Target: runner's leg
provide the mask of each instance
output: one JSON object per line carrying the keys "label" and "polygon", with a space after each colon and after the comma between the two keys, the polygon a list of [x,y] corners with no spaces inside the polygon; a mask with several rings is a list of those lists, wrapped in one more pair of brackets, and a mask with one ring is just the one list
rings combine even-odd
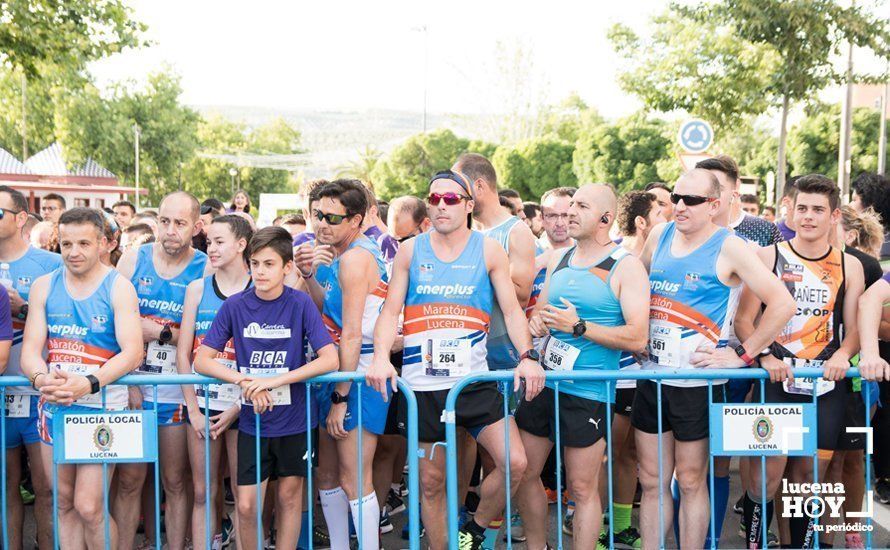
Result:
{"label": "runner's leg", "polygon": [[[659,486],[658,459],[658,435],[636,430],[635,436],[639,462],[639,480],[642,487],[642,495],[640,507],[640,522],[643,548],[654,549],[659,547],[662,534],[666,539],[671,527],[673,516],[670,488],[674,467],[674,441],[672,432],[662,433],[662,463],[661,482]],[[659,533],[659,495],[662,495],[663,508],[661,510],[663,531]]]}
{"label": "runner's leg", "polygon": [[547,500],[540,474],[543,469],[553,445],[549,438],[536,436],[524,431],[520,431],[520,436],[525,449],[528,463],[525,473],[516,491],[516,503],[521,515],[527,548],[543,548],[547,538],[549,517]]}

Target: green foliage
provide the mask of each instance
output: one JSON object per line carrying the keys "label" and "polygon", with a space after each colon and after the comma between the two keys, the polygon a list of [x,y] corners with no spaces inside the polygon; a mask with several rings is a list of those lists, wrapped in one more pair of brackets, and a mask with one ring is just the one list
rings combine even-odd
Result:
{"label": "green foliage", "polygon": [[487,158],[491,159],[498,147],[496,144],[480,140],[473,140],[468,143],[467,152],[481,154]]}
{"label": "green foliage", "polygon": [[[791,130],[789,138],[789,162],[795,174],[820,173],[836,179],[838,172],[840,110],[836,105],[826,106],[822,105],[816,109],[796,127]],[[851,152],[852,170],[853,176],[864,171],[877,171],[878,142],[880,119],[876,110],[867,108],[857,108],[853,113]]]}
{"label": "green foliage", "polygon": [[536,200],[547,190],[560,186],[577,186],[577,179],[572,170],[572,156],[574,149],[573,145],[554,138],[538,138],[520,142],[516,147],[500,146],[493,156],[492,161],[498,173],[499,186],[514,189],[526,200]]}
{"label": "green foliage", "polygon": [[358,179],[365,182],[373,187],[372,173],[374,168],[382,157],[382,153],[377,149],[367,144],[364,149],[359,152],[359,158],[350,162],[339,168],[336,178],[347,178]]}
{"label": "green foliage", "polygon": [[388,200],[392,197],[411,194],[421,196],[426,193],[429,179],[436,171],[449,168],[458,157],[468,149],[469,141],[458,137],[450,130],[441,129],[429,133],[414,135],[397,147],[384,159],[377,163],[372,172],[372,178],[379,197]]}
{"label": "green foliage", "polygon": [[0,3],[0,65],[24,69],[30,78],[39,77],[43,63],[52,63],[73,71],[81,70],[89,62],[140,44],[140,34],[145,30],[145,26],[131,18],[131,9],[121,0],[9,0]]}
{"label": "green foliage", "polygon": [[637,96],[650,108],[665,112],[682,110],[708,120],[719,130],[728,129],[739,123],[746,115],[762,113],[769,106],[762,90],[768,85],[767,77],[773,70],[776,59],[767,48],[738,40],[727,25],[718,25],[714,20],[696,21],[674,9],[653,18],[653,35],[645,39],[638,36],[628,27],[620,24],[611,28],[607,36],[622,60],[624,68],[619,75],[619,83],[623,89]]}
{"label": "green foliage", "polygon": [[575,174],[579,183],[600,182],[610,183],[622,192],[643,187],[646,183],[659,180],[658,162],[668,158],[673,140],[669,135],[668,126],[665,122],[655,119],[648,119],[639,114],[618,121],[613,124],[605,124],[592,127],[582,132],[576,144],[573,158]]}

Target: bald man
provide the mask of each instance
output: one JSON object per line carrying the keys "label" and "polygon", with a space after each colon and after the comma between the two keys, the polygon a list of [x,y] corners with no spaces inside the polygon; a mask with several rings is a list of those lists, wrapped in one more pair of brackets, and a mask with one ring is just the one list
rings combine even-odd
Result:
{"label": "bald man", "polygon": [[[544,287],[530,319],[533,336],[545,338],[541,356],[544,367],[553,371],[618,370],[621,351],[638,352],[646,346],[648,332],[649,287],[647,274],[641,261],[610,240],[609,233],[616,216],[617,202],[612,187],[600,184],[588,184],[579,188],[572,198],[568,212],[568,232],[576,244],[553,254],[548,266]],[[564,447],[568,487],[575,500],[573,537],[575,548],[594,548],[599,535],[603,507],[597,489],[605,449],[607,403],[614,403],[616,385],[598,381],[577,381],[559,386],[561,443]],[[540,476],[543,466],[554,444],[557,427],[553,413],[556,391],[549,382],[541,395],[517,408],[516,420],[528,460],[528,467],[517,492],[528,548],[544,548],[547,541],[547,503]]]}
{"label": "bald man", "polygon": [[[174,192],[164,197],[159,208],[157,241],[126,252],[117,265],[118,271],[132,281],[137,291],[146,356],[135,374],[154,375],[177,374],[175,359],[186,288],[190,282],[210,274],[212,270],[205,254],[191,247],[192,238],[201,231],[200,204],[194,196],[185,192]],[[184,550],[190,512],[188,502],[189,472],[186,432],[187,424],[181,387],[177,385],[163,385],[156,389],[146,386],[129,388],[130,408],[157,409],[159,452],[164,459],[161,463],[161,475],[166,497],[165,523],[168,547],[172,550]],[[126,464],[119,468],[119,488],[111,511],[119,527],[119,549],[132,549],[139,519],[139,503],[147,471],[146,464]],[[146,526],[155,525],[149,516],[155,507],[147,505],[144,511]]]}

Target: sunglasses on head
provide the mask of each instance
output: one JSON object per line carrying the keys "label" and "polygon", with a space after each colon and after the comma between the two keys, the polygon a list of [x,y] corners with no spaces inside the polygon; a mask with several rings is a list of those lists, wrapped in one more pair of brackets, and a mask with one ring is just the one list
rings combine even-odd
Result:
{"label": "sunglasses on head", "polygon": [[8,213],[14,216],[21,212],[21,210],[18,211],[4,208],[0,208],[0,220],[2,220],[4,216]]}
{"label": "sunglasses on head", "polygon": [[432,206],[438,206],[443,200],[447,206],[453,206],[458,204],[464,200],[470,200],[470,197],[452,192],[445,193],[430,193],[426,201]]}
{"label": "sunglasses on head", "polygon": [[324,213],[318,210],[316,210],[314,214],[315,218],[319,221],[323,220],[329,225],[337,225],[341,224],[344,220],[351,216],[347,215],[343,215],[327,213]]}
{"label": "sunglasses on head", "polygon": [[678,204],[682,200],[686,206],[694,206],[702,204],[706,202],[713,202],[716,198],[707,197],[696,195],[690,195],[671,193],[670,197],[671,201],[674,205]]}
{"label": "sunglasses on head", "polygon": [[471,199],[473,195],[471,185],[463,174],[449,170],[443,170],[436,173],[430,180],[429,185],[431,186],[433,182],[439,179],[446,179],[457,183],[467,194],[469,199]]}

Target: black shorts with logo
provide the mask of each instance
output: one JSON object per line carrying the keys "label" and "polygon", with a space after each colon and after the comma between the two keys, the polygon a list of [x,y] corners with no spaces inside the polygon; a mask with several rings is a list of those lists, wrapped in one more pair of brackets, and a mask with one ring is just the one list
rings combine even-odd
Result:
{"label": "black shorts with logo", "polygon": [[[559,420],[560,444],[567,447],[578,448],[585,448],[593,445],[606,435],[607,425],[607,408],[606,403],[559,392]],[[522,401],[516,411],[515,418],[518,428],[538,437],[545,437],[556,443],[555,390],[546,386],[533,401]]]}
{"label": "black shorts with logo", "polygon": [[[709,438],[709,386],[683,387],[661,385],[661,402],[662,432],[672,431],[674,439],[681,441],[694,441]],[[634,428],[646,433],[658,434],[658,416],[657,383],[649,380],[638,380],[631,416],[631,422]],[[713,385],[713,403],[726,403],[725,384]]]}
{"label": "black shorts with logo", "polygon": [[[474,438],[478,436],[481,430],[503,418],[503,397],[496,382],[484,382],[469,385],[462,390],[456,402],[455,411],[455,422],[457,426],[465,428]],[[449,390],[445,390],[415,392],[418,416],[418,437],[420,442],[432,443],[445,441],[445,425],[441,418]],[[404,436],[407,432],[407,407],[400,406],[398,413],[398,426]]]}
{"label": "black shorts with logo", "polygon": [[[304,432],[299,434],[274,437],[260,437],[260,482],[265,481],[271,477],[276,478],[292,476],[307,477],[309,470],[307,462],[308,452],[307,434]],[[238,460],[237,485],[256,485],[256,439],[254,435],[239,431],[238,436]],[[317,466],[317,449],[318,435],[317,430],[312,429],[312,465]]]}
{"label": "black shorts with logo", "polygon": [[[866,434],[861,432],[847,432],[846,429],[851,427],[862,428],[866,426],[866,416],[865,403],[862,396],[862,391],[852,391],[852,388],[847,397],[844,427],[844,429],[840,435],[837,448],[839,450],[864,450],[866,446]],[[869,416],[871,416],[871,411],[868,412]],[[865,383],[861,384],[864,388]]]}
{"label": "black shorts with logo", "polygon": [[[388,408],[387,418],[383,435],[401,435],[399,423],[399,409],[405,407],[403,394],[399,392],[391,395],[390,400],[390,404]],[[400,352],[390,354],[390,361],[399,375],[401,375],[403,354]]]}
{"label": "black shorts with logo", "polygon": [[[842,380],[835,383],[834,389],[817,398],[817,441],[818,449],[825,450],[837,450],[842,449],[839,445],[841,437],[845,432],[845,423],[849,390],[849,380]],[[782,383],[764,382],[764,403],[813,403],[813,396],[791,394],[785,391]],[[756,382],[752,402],[761,402],[760,384]]]}
{"label": "black shorts with logo", "polygon": [[614,409],[617,414],[628,417],[631,415],[633,403],[636,391],[636,387],[632,387],[628,388],[617,388]]}

